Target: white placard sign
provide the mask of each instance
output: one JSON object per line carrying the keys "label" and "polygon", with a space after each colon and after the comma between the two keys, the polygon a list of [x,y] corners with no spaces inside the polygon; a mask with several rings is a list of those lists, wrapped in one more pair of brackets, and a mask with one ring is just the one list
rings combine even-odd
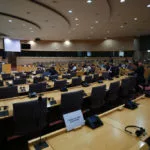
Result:
{"label": "white placard sign", "polygon": [[85,125],[85,121],[83,117],[83,115],[81,111],[82,110],[78,110],[67,114],[65,114],[63,116],[67,130],[68,131],[69,131],[78,127],[81,126]]}

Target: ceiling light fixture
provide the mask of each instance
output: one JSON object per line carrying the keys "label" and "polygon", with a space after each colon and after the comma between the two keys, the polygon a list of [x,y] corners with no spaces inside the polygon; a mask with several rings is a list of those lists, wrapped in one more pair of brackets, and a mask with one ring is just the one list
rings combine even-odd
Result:
{"label": "ceiling light fixture", "polygon": [[98,24],[100,22],[96,20],[95,23]]}
{"label": "ceiling light fixture", "polygon": [[91,30],[92,29],[95,27],[91,26]]}
{"label": "ceiling light fixture", "polygon": [[79,24],[76,24],[76,26],[79,26]]}
{"label": "ceiling light fixture", "polygon": [[136,17],[133,19],[136,21],[139,19]]}
{"label": "ceiling light fixture", "polygon": [[33,32],[35,31],[30,31]]}
{"label": "ceiling light fixture", "polygon": [[87,3],[90,4],[92,3],[92,0],[87,0]]}
{"label": "ceiling light fixture", "polygon": [[148,53],[150,53],[150,50],[147,50]]}
{"label": "ceiling light fixture", "polygon": [[72,10],[69,10],[68,13],[72,13]]}
{"label": "ceiling light fixture", "polygon": [[126,1],[124,0],[120,0],[120,3],[124,3]]}
{"label": "ceiling light fixture", "polygon": [[77,21],[80,19],[76,18],[74,19]]}
{"label": "ceiling light fixture", "polygon": [[148,4],[147,7],[150,8],[150,4]]}
{"label": "ceiling light fixture", "polygon": [[124,28],[123,24],[122,26],[121,24],[120,28]]}
{"label": "ceiling light fixture", "polygon": [[11,23],[12,21],[13,20],[9,20],[7,21]]}

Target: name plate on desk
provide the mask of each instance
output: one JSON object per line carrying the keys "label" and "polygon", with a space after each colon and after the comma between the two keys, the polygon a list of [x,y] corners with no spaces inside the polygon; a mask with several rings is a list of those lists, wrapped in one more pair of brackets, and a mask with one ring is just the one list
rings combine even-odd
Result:
{"label": "name plate on desk", "polygon": [[81,111],[82,110],[78,110],[67,114],[65,114],[63,116],[67,130],[68,131],[73,130],[71,129],[75,129],[81,126],[85,125],[85,121],[83,117],[83,115]]}

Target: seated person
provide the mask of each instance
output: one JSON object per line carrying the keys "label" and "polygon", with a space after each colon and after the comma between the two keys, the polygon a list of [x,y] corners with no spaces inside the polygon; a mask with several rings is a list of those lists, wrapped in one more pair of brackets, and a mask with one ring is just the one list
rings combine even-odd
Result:
{"label": "seated person", "polygon": [[58,73],[55,69],[54,67],[51,67],[49,70],[50,75],[58,75]]}
{"label": "seated person", "polygon": [[73,64],[73,66],[71,70],[71,72],[76,72],[77,70],[76,64]]}
{"label": "seated person", "polygon": [[94,73],[96,69],[96,67],[93,63],[91,66],[91,73]]}
{"label": "seated person", "polygon": [[106,70],[107,72],[110,68],[110,67],[109,63],[106,63],[104,66],[104,67]]}

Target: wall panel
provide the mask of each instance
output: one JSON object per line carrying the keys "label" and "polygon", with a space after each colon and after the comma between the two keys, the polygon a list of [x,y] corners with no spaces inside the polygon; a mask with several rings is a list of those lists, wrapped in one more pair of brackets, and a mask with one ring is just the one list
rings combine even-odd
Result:
{"label": "wall panel", "polygon": [[0,39],[0,50],[3,49],[3,39]]}
{"label": "wall panel", "polygon": [[[47,41],[31,42],[32,43],[28,42],[31,44],[31,49],[27,51],[111,51],[128,50],[134,50],[133,43],[133,38],[121,38],[119,39],[110,39],[104,40],[86,41],[71,41],[70,45],[65,45],[64,42],[57,42]],[[22,42],[24,42],[23,40]]]}
{"label": "wall panel", "polygon": [[[78,61],[83,61],[98,60],[107,60],[110,58],[108,57],[101,57],[103,58],[97,57],[57,57],[57,60],[56,57],[17,57],[17,65],[21,65],[32,64],[38,62],[61,62],[59,63],[63,62]],[[118,62],[119,61],[121,61],[125,59],[124,57],[121,58],[120,56],[119,58],[117,57],[112,58]],[[129,57],[127,58],[130,60],[133,58]]]}

